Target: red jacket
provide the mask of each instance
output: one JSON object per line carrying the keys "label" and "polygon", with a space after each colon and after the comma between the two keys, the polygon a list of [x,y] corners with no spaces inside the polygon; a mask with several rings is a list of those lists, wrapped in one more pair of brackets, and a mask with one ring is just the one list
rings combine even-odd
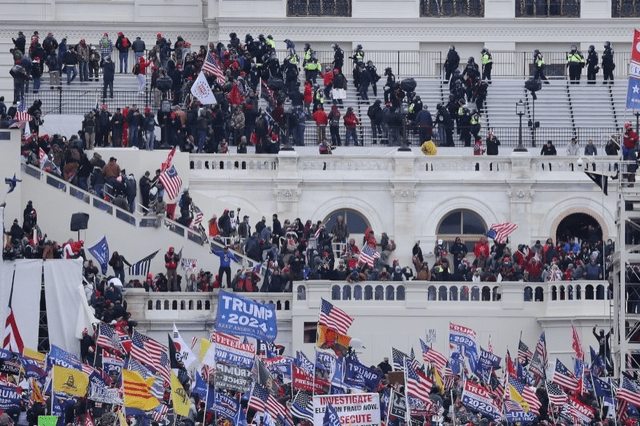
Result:
{"label": "red jacket", "polygon": [[138,63],[139,65],[139,72],[141,75],[145,75],[146,73],[146,68],[153,63],[152,62],[151,60],[150,60],[146,62],[145,61],[143,57],[141,56]]}
{"label": "red jacket", "polygon": [[313,118],[318,126],[326,126],[328,123],[328,117],[326,113],[321,109],[317,109],[313,114]]}
{"label": "red jacket", "polygon": [[358,119],[352,111],[349,111],[345,114],[344,119],[344,123],[347,130],[354,130],[359,123]]}
{"label": "red jacket", "polygon": [[325,87],[331,84],[334,76],[333,72],[329,71],[328,72],[319,74],[322,76]]}
{"label": "red jacket", "polygon": [[313,102],[313,97],[311,84],[308,82],[306,82],[304,87],[303,102],[309,104]]}

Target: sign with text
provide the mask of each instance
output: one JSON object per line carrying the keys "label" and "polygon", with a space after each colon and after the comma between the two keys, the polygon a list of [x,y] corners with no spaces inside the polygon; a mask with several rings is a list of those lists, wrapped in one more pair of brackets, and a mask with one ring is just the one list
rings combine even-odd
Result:
{"label": "sign with text", "polygon": [[497,407],[496,407],[488,390],[476,383],[470,380],[466,380],[462,396],[462,404],[473,411],[487,415],[495,419],[500,419],[501,414]]}
{"label": "sign with text", "polygon": [[229,389],[239,392],[246,393],[250,388],[252,378],[252,374],[250,369],[234,366],[230,366],[216,361],[215,382],[216,388]]}
{"label": "sign with text", "polygon": [[375,393],[363,393],[361,394],[314,396],[313,400],[314,416],[314,425],[322,424],[327,405],[330,404],[335,410],[339,417],[341,424],[355,426],[379,426],[381,420],[379,394]]}
{"label": "sign with text", "polygon": [[223,334],[224,333],[215,333],[215,357],[216,361],[220,361],[230,365],[233,365],[245,368],[252,368],[254,364],[255,345],[252,343],[243,343],[239,340]]}
{"label": "sign with text", "polygon": [[219,292],[218,309],[216,325],[217,330],[230,333],[235,335],[251,337],[269,342],[273,342],[277,336],[277,326],[275,305],[271,304],[264,304],[233,294],[222,291]]}

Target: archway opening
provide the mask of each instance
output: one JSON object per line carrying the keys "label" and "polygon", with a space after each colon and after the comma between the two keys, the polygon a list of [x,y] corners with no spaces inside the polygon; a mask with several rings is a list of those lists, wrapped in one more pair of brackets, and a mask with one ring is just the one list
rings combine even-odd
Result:
{"label": "archway opening", "polygon": [[600,225],[595,218],[585,213],[573,213],[562,219],[557,228],[556,233],[556,241],[568,241],[574,237],[578,240],[590,242],[594,244],[602,240],[603,233]]}

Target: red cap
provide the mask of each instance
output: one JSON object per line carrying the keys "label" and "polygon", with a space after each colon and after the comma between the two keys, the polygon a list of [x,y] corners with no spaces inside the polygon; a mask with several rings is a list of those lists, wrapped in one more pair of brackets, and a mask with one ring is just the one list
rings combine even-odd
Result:
{"label": "red cap", "polygon": [[122,32],[118,32],[118,36],[122,36],[124,34]]}
{"label": "red cap", "polygon": [[160,34],[159,32],[157,35],[157,38],[161,38],[162,36],[161,32]]}
{"label": "red cap", "polygon": [[150,114],[151,110],[150,107],[145,107],[144,112],[146,114]]}
{"label": "red cap", "polygon": [[106,32],[102,35],[107,36],[108,36],[108,33]]}
{"label": "red cap", "polygon": [[102,108],[103,110],[107,110],[108,107],[107,104],[102,104]]}

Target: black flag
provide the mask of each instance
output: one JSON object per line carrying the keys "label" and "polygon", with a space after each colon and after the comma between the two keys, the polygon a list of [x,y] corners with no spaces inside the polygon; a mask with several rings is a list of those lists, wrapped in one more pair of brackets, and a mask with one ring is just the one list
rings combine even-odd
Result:
{"label": "black flag", "polygon": [[588,177],[601,188],[604,194],[604,195],[608,195],[608,176],[607,176],[600,174],[588,172],[585,172]]}

